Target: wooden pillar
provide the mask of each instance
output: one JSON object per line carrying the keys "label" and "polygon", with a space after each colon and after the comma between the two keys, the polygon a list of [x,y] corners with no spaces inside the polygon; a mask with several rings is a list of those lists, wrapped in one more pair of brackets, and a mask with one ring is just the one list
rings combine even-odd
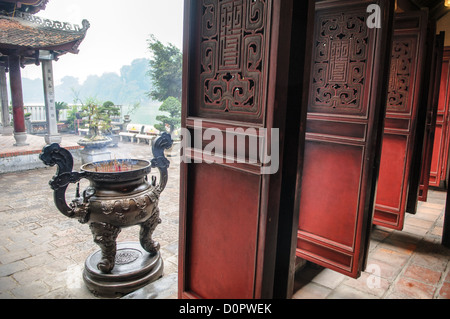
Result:
{"label": "wooden pillar", "polygon": [[0,92],[1,106],[1,110],[2,114],[1,121],[3,127],[2,131],[2,135],[6,136],[7,135],[12,135],[13,131],[13,129],[10,124],[9,117],[8,96],[6,78],[6,68],[2,66],[0,66]]}
{"label": "wooden pillar", "polygon": [[45,136],[45,142],[48,144],[57,143],[61,143],[61,137],[58,132],[56,115],[55,98],[54,88],[52,60],[41,60],[42,66],[43,82],[45,102],[46,117],[48,132]]}
{"label": "wooden pillar", "polygon": [[26,142],[27,137],[25,124],[24,113],[24,107],[22,90],[22,86],[20,64],[20,56],[9,56],[9,70],[11,93],[12,104],[13,108],[14,130],[14,137],[16,142],[13,146],[21,146],[28,145]]}

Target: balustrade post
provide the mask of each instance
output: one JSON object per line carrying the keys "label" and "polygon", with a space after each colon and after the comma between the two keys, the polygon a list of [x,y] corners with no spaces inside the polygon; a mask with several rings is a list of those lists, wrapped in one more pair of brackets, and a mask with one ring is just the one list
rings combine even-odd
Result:
{"label": "balustrade post", "polygon": [[48,134],[45,135],[45,142],[48,144],[61,143],[61,137],[58,131],[56,115],[55,98],[54,84],[53,77],[53,71],[52,60],[41,60],[42,66],[43,81],[45,101],[46,119],[48,131]]}

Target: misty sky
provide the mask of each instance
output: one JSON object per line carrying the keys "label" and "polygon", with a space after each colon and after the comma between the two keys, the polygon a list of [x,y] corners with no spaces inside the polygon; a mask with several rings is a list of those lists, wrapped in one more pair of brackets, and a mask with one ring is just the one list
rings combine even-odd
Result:
{"label": "misty sky", "polygon": [[[67,0],[49,0],[45,10],[35,14],[41,17],[81,25],[82,19],[87,19],[91,25],[86,37],[79,48],[80,52],[76,55],[69,53],[60,57],[58,61],[54,63],[54,77],[57,85],[62,78],[68,75],[76,77],[82,82],[90,75],[100,75],[106,72],[119,72],[122,66],[130,64],[136,58],[150,58],[147,43],[150,34],[154,34],[162,43],[171,43],[182,49],[183,25],[183,0]],[[22,76],[33,79],[41,77],[41,67],[30,65],[22,70]]]}

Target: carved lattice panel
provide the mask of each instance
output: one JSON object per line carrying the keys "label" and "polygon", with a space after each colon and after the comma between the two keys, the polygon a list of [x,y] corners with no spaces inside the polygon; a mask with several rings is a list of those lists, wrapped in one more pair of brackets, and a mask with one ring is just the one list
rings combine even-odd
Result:
{"label": "carved lattice panel", "polygon": [[363,101],[365,90],[365,79],[367,75],[367,63],[369,48],[369,36],[367,30],[366,15],[347,13],[341,13],[337,15],[326,14],[319,17],[316,24],[312,84],[313,95],[310,102],[310,112],[327,112],[331,110],[335,113],[352,113],[358,115],[364,114],[366,107]]}
{"label": "carved lattice panel", "polygon": [[268,0],[209,0],[202,3],[202,11],[200,49],[200,63],[199,68],[200,78],[197,116],[211,115],[213,113],[220,118],[235,119],[244,116],[249,122],[262,122],[263,113],[263,102],[265,90],[265,76],[267,64],[267,56],[265,52],[268,15]]}
{"label": "carved lattice panel", "polygon": [[387,112],[408,112],[410,108],[410,93],[412,84],[411,73],[413,69],[413,62],[415,58],[416,40],[411,38],[393,42],[393,49],[391,66],[387,107]]}

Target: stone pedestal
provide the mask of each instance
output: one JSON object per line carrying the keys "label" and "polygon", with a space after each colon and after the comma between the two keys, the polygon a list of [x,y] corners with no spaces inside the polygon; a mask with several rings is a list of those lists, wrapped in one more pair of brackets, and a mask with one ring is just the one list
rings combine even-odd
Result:
{"label": "stone pedestal", "polygon": [[88,139],[82,139],[77,142],[80,146],[84,146],[84,149],[80,153],[82,161],[82,164],[86,164],[96,162],[106,161],[111,159],[111,152],[106,148],[111,142],[111,138],[106,138],[102,140],[92,141]]}
{"label": "stone pedestal", "polygon": [[152,256],[142,248],[140,244],[131,242],[132,243],[117,243],[117,251],[115,259],[115,266],[111,273],[106,274],[97,269],[97,265],[102,257],[101,251],[95,252],[86,259],[83,277],[85,283],[87,287],[94,295],[109,298],[118,298],[137,290],[160,278],[163,274],[163,261],[159,252],[154,256]]}
{"label": "stone pedestal", "polygon": [[96,162],[106,161],[111,159],[111,152],[106,148],[98,149],[100,148],[89,148],[85,147],[80,153],[82,160],[82,164],[84,164]]}
{"label": "stone pedestal", "polygon": [[27,137],[27,133],[25,132],[14,132],[14,137],[16,141],[17,142],[13,145],[16,146],[26,146],[30,144],[26,143]]}
{"label": "stone pedestal", "polygon": [[46,135],[45,135],[44,139],[46,143],[47,144],[51,144],[56,143],[60,144],[62,140],[61,135],[57,134],[58,135],[52,135],[48,134]]}

